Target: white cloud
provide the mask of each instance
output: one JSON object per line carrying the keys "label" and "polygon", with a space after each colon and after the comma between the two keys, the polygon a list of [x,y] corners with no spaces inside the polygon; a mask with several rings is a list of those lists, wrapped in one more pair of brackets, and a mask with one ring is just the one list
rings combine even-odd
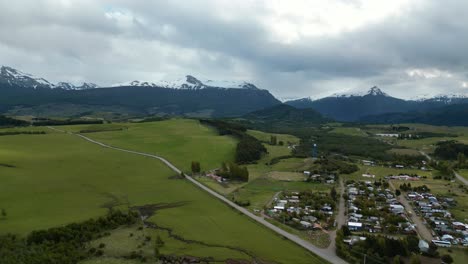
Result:
{"label": "white cloud", "polygon": [[468,2],[453,0],[397,0],[393,1],[375,0],[290,0],[248,0],[242,1],[220,0],[167,1],[99,0],[34,0],[14,1],[0,0],[0,64],[9,65],[54,81],[74,80],[95,82],[104,85],[136,79],[151,80],[172,77],[179,78],[187,74],[198,75],[210,79],[245,79],[282,97],[323,96],[342,90],[371,87],[376,84],[391,95],[410,97],[418,94],[452,92],[466,87],[468,33],[468,18],[464,15]]}

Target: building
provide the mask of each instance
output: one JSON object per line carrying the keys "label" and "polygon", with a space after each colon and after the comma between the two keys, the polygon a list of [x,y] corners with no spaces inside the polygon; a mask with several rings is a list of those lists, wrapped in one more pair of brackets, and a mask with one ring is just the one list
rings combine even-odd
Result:
{"label": "building", "polygon": [[418,246],[420,251],[424,253],[428,252],[429,248],[429,244],[425,241],[423,240],[419,240]]}
{"label": "building", "polygon": [[404,207],[402,205],[396,204],[391,204],[390,207],[390,211],[395,214],[399,214],[404,213]]}
{"label": "building", "polygon": [[389,133],[379,133],[377,134],[376,135],[376,136],[385,137],[394,137],[398,138],[399,136],[399,134]]}
{"label": "building", "polygon": [[349,230],[354,231],[360,231],[362,228],[363,224],[359,222],[348,222],[348,226]]}
{"label": "building", "polygon": [[313,225],[309,222],[305,221],[300,221],[300,224],[305,228],[311,228],[312,226]]}

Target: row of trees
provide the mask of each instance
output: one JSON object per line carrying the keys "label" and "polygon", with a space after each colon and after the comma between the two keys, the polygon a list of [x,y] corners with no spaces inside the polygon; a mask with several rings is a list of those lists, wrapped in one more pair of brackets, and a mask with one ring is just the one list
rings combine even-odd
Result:
{"label": "row of trees", "polygon": [[247,182],[249,179],[249,172],[247,168],[248,167],[241,167],[234,163],[225,163],[223,162],[221,166],[219,173],[218,171],[219,176],[230,179],[234,180],[238,180]]}
{"label": "row of trees", "polygon": [[12,118],[1,115],[0,116],[0,127],[5,126],[24,126],[29,125],[29,123],[25,121]]}
{"label": "row of trees", "polygon": [[196,174],[201,172],[201,167],[200,162],[196,161],[192,161],[191,165],[191,169],[192,173]]}
{"label": "row of trees", "polygon": [[236,147],[236,152],[235,159],[236,163],[243,164],[253,163],[261,158],[263,154],[267,152],[266,148],[262,144],[259,140],[254,137],[247,134],[246,132],[247,130],[244,126],[219,120],[200,120],[201,123],[213,126],[217,129],[220,135],[232,135],[240,140]]}
{"label": "row of trees", "polygon": [[74,264],[82,261],[90,257],[102,255],[102,249],[87,249],[87,243],[103,235],[107,231],[111,230],[123,225],[131,225],[136,223],[139,218],[138,213],[134,212],[125,213],[112,210],[106,216],[95,219],[91,219],[80,223],[74,223],[61,227],[31,232],[26,238],[20,238],[13,234],[0,235],[0,258],[2,264],[40,264],[47,263]]}

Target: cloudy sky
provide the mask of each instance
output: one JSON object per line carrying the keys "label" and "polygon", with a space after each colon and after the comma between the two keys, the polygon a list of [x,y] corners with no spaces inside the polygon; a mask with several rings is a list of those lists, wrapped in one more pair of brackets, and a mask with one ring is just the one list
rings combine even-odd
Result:
{"label": "cloudy sky", "polygon": [[55,82],[60,81],[82,82],[89,81],[104,85],[134,80],[152,81],[179,78],[188,74],[210,79],[231,80],[246,80],[272,92],[276,96],[284,98],[319,97],[352,89],[362,90],[376,85],[391,95],[408,98],[420,95],[447,93],[468,93],[468,0],[391,0],[303,0],[245,0],[241,1],[223,0],[172,0],[168,1],[118,0],[0,0],[0,65],[11,66]]}

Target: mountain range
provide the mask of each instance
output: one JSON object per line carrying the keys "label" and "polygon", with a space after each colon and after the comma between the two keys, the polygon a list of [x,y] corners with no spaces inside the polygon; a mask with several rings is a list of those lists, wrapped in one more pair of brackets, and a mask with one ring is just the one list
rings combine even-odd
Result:
{"label": "mountain range", "polygon": [[[67,82],[52,83],[43,78],[37,77],[3,65],[0,69],[0,112],[16,115],[59,116],[77,116],[93,113],[110,112],[126,116],[151,115],[180,115],[200,117],[229,117],[242,116],[248,113],[266,108],[274,112],[273,116],[278,117],[280,112],[292,118],[320,120],[315,115],[319,113],[328,120],[333,119],[339,121],[386,123],[391,122],[431,122],[431,118],[440,119],[439,115],[450,113],[457,117],[468,107],[468,95],[441,95],[432,97],[407,100],[393,97],[375,86],[369,89],[334,94],[320,99],[303,98],[284,102],[284,104],[300,109],[314,109],[314,113],[298,112],[288,108],[270,108],[282,103],[266,90],[260,89],[250,82],[205,80],[189,75],[173,81],[134,81],[102,87],[93,83],[84,83],[77,85]],[[258,118],[265,113],[257,112]]]}
{"label": "mountain range", "polygon": [[308,98],[298,99],[285,102],[287,104],[299,108],[312,108],[324,115],[339,121],[362,121],[363,117],[392,113],[423,112],[449,105],[468,103],[468,97],[463,95],[441,95],[431,98],[427,98],[415,100],[406,100],[393,97],[384,92],[379,88],[375,86],[368,90],[351,93],[334,94],[328,97],[315,100]]}

